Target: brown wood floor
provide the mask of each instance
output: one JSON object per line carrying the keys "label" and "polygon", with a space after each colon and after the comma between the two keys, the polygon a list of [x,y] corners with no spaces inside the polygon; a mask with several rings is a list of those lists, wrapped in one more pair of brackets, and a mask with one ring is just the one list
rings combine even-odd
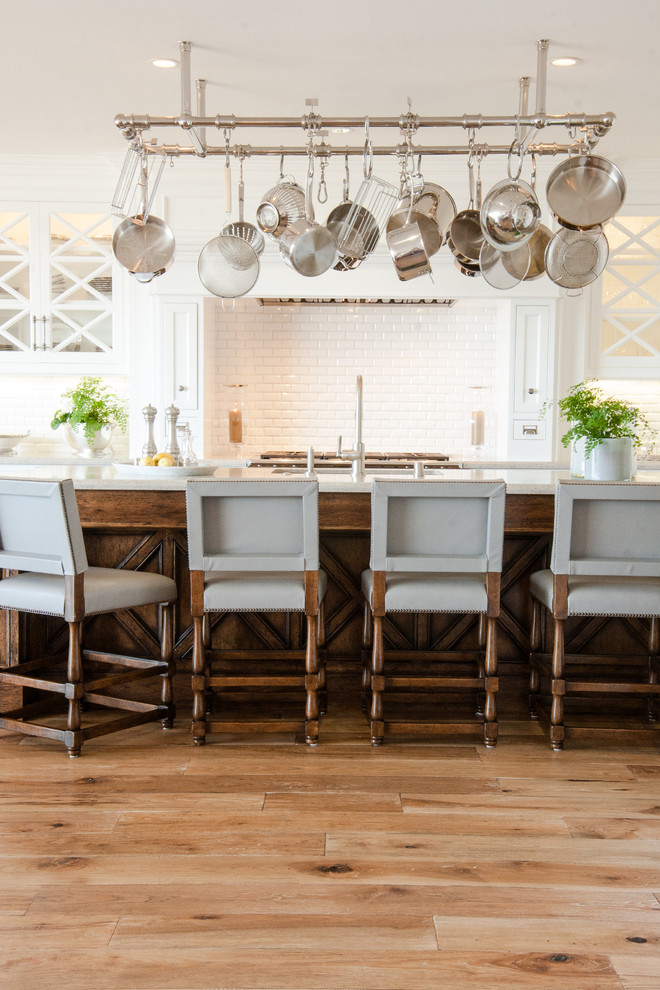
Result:
{"label": "brown wood floor", "polygon": [[185,713],[168,734],[154,724],[86,743],[80,760],[69,760],[59,744],[6,734],[0,737],[0,987],[4,990],[210,990],[247,987],[262,990],[426,990],[660,990],[660,748],[652,743],[635,746],[576,741],[554,755],[536,723],[502,723],[498,748],[488,753],[476,739],[393,739],[374,751],[359,711],[330,712],[322,724],[321,746],[313,752],[289,736],[211,738],[205,748],[192,748]]}

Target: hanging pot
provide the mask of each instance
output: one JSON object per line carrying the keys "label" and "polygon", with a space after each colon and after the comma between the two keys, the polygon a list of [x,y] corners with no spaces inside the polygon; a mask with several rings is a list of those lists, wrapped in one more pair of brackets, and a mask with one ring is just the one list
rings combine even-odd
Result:
{"label": "hanging pot", "polygon": [[137,215],[124,219],[118,226],[113,235],[112,246],[115,257],[119,263],[140,281],[147,282],[161,275],[171,267],[174,258],[175,240],[171,228],[162,220],[152,215],[144,219],[148,201],[146,154],[143,153],[141,165],[141,211]]}
{"label": "hanging pot", "polygon": [[[419,225],[424,243],[426,254],[431,258],[445,242],[450,223],[456,215],[456,204],[450,194],[442,187],[436,184],[424,182],[421,170],[421,155],[418,155],[416,176],[421,180],[420,187],[414,194],[413,210],[409,217]],[[411,197],[409,192],[401,198],[387,224],[387,232],[397,229],[407,223]]]}
{"label": "hanging pot", "polygon": [[527,273],[524,277],[525,281],[535,280],[545,273],[545,254],[547,246],[553,236],[552,233],[545,225],[541,224],[534,233],[528,243],[530,254],[530,264]]}
{"label": "hanging pot", "polygon": [[313,153],[309,157],[305,201],[305,218],[288,224],[280,239],[280,253],[284,260],[302,276],[313,277],[323,274],[337,262],[337,245],[331,232],[325,227],[315,222],[312,199],[313,171]]}
{"label": "hanging pot", "polygon": [[456,258],[454,263],[459,272],[463,275],[469,277],[478,277],[482,276],[482,272],[479,263],[473,263],[460,260]]}
{"label": "hanging pot", "polygon": [[522,180],[505,179],[499,182],[488,192],[482,204],[480,216],[481,225],[485,240],[492,246],[501,251],[513,250],[531,239],[541,220],[541,209],[532,187]]}
{"label": "hanging pot", "polygon": [[603,158],[589,154],[568,158],[555,168],[548,179],[546,190],[547,201],[556,220],[565,227],[572,229],[592,229],[606,223],[620,210],[626,196],[626,183],[622,173],[617,166]]}
{"label": "hanging pot", "polygon": [[411,183],[411,189],[407,219],[405,224],[389,231],[386,236],[397,274],[400,280],[406,281],[432,272],[420,226],[417,222],[411,220],[414,200],[414,190]]}

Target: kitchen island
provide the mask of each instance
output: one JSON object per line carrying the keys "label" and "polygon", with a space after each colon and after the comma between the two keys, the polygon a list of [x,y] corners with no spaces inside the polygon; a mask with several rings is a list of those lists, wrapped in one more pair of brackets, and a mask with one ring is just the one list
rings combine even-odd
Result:
{"label": "kitchen island", "polygon": [[[90,565],[152,569],[175,578],[179,589],[175,641],[178,672],[176,684],[180,710],[185,711],[190,697],[190,664],[192,641],[187,557],[184,477],[163,477],[155,467],[130,477],[110,464],[28,465],[15,462],[0,465],[0,477],[55,479],[73,478]],[[568,472],[537,469],[447,469],[428,472],[425,477],[452,480],[489,480],[502,477],[507,487],[504,563],[499,634],[501,716],[526,717],[528,640],[530,616],[528,585],[530,573],[548,565],[554,517],[554,492],[557,480],[570,477]],[[319,475],[319,504],[321,565],[329,577],[326,616],[329,673],[347,691],[359,692],[363,613],[359,574],[369,565],[370,481],[353,483],[348,471]],[[286,644],[299,649],[303,640],[303,622],[278,614],[248,616],[243,614],[214,617],[213,637],[216,645],[240,644],[243,649],[265,650]],[[441,614],[420,617],[407,613],[388,623],[387,638],[393,647],[415,646],[427,650],[475,646],[477,620]],[[0,613],[1,661],[4,666],[16,662],[19,641],[30,652],[40,649],[45,642],[57,645],[61,624],[52,619],[42,624],[11,613]],[[121,651],[136,636],[146,655],[157,655],[155,614],[122,626],[101,615],[90,622],[89,641],[104,640]],[[217,467],[211,476],[233,479],[291,477],[268,469]],[[611,625],[605,633],[609,649],[619,646],[639,652],[638,631],[629,623],[613,636]],[[658,472],[640,472],[636,482],[660,483]],[[373,477],[412,478],[412,472],[378,473]],[[596,629],[592,635],[595,650],[603,645]]]}

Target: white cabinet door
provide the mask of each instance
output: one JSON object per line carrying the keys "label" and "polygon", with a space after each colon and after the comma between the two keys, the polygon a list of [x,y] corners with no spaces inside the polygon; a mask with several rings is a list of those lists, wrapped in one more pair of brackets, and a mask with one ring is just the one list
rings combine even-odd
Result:
{"label": "white cabinet door", "polygon": [[554,306],[552,301],[535,304],[517,304],[513,305],[512,350],[512,367],[510,407],[509,456],[524,460],[544,460],[551,458],[551,419],[540,415],[544,403],[552,397],[554,357],[554,334],[553,330]]}
{"label": "white cabinet door", "polygon": [[178,424],[189,422],[194,439],[195,452],[201,457],[203,449],[203,414],[201,348],[201,321],[202,299],[169,299],[165,297],[159,300],[159,310],[162,329],[162,390],[161,399],[163,411],[169,405],[175,405],[179,410]]}
{"label": "white cabinet door", "polygon": [[98,204],[49,204],[11,203],[0,207],[0,348],[3,352],[0,371],[97,373],[101,371],[120,371],[123,359],[119,322],[115,319],[117,266],[112,254],[112,217],[106,208]]}

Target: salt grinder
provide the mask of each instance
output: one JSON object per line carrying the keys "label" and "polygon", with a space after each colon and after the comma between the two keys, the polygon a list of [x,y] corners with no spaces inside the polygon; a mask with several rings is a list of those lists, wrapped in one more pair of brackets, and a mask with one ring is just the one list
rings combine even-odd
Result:
{"label": "salt grinder", "polygon": [[153,458],[157,452],[157,447],[154,438],[154,421],[158,410],[149,403],[142,411],[145,420],[147,431],[147,438],[145,443],[142,448],[142,456]]}
{"label": "salt grinder", "polygon": [[176,465],[180,465],[180,449],[177,440],[177,421],[180,411],[176,406],[172,405],[165,410],[165,415],[167,422],[167,426],[169,437],[165,450],[165,452],[172,456]]}

